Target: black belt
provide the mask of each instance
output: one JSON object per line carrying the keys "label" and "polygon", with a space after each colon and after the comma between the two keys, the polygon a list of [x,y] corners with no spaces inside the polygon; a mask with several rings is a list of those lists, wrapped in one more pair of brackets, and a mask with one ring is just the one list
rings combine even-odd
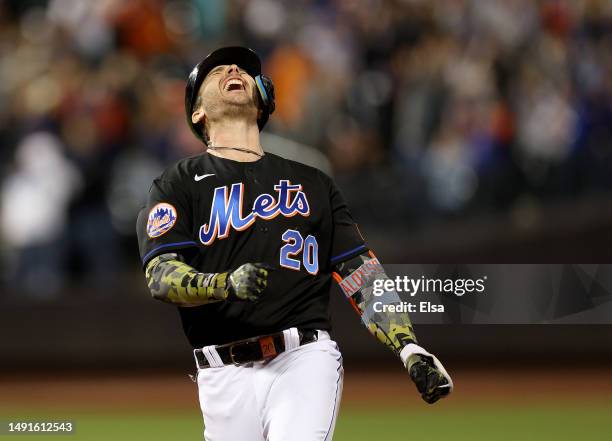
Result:
{"label": "black belt", "polygon": [[[283,331],[274,334],[259,336],[222,345],[214,346],[224,365],[241,365],[254,362],[272,359],[286,350]],[[318,335],[316,330],[302,330],[298,330],[300,341],[300,346],[313,342],[317,340]],[[197,362],[198,368],[202,369],[211,367],[201,348],[195,349],[194,354]]]}

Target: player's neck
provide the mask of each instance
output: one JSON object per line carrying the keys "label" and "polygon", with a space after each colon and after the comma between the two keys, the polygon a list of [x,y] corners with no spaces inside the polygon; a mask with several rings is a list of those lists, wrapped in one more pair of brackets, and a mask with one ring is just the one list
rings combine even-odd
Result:
{"label": "player's neck", "polygon": [[[209,129],[209,146],[218,147],[235,147],[242,150],[234,150],[225,148],[217,150],[211,149],[206,150],[209,154],[241,162],[250,162],[258,160],[264,153],[259,140],[259,130],[256,124],[247,123],[246,121],[226,121],[224,122],[219,122]],[[253,153],[247,152],[252,151]]]}

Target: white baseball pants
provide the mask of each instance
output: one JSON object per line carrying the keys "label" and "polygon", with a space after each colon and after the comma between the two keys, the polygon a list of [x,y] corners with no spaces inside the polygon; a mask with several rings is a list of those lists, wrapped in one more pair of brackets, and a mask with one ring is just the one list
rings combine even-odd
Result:
{"label": "white baseball pants", "polygon": [[243,366],[228,366],[213,368],[199,369],[197,377],[200,404],[205,424],[204,437],[206,441],[331,441],[339,408],[343,382],[342,358],[337,346],[326,331],[318,331],[318,340],[282,353],[268,362],[259,362]]}

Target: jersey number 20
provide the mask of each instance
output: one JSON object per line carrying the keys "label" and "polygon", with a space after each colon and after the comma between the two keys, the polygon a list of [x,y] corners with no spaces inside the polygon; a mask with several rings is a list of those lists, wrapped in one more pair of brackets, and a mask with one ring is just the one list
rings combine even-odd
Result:
{"label": "jersey number 20", "polygon": [[[280,266],[290,269],[300,271],[302,263],[308,274],[316,275],[319,269],[318,254],[318,244],[315,237],[309,234],[305,239],[298,230],[287,229],[282,235],[282,239],[285,243],[280,250]],[[302,251],[302,259],[296,258]]]}

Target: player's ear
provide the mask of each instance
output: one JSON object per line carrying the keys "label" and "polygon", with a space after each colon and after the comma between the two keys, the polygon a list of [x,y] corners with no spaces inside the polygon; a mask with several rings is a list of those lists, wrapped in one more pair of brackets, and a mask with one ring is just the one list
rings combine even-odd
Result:
{"label": "player's ear", "polygon": [[191,119],[193,124],[195,124],[199,122],[204,122],[205,116],[202,106],[199,106],[192,114]]}

